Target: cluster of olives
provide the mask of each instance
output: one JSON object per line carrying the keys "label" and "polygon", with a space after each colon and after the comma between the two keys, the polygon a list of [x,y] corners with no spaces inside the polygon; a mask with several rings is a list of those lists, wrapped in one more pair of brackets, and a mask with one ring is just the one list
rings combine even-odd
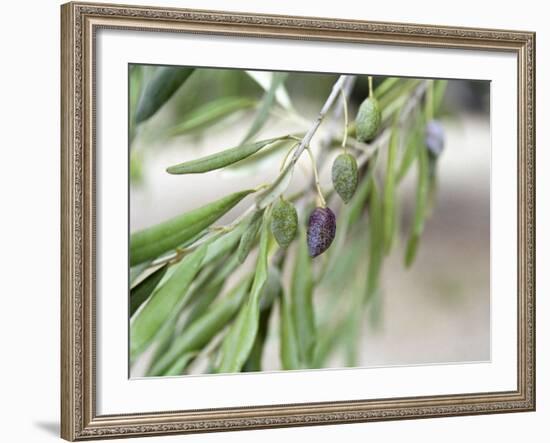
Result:
{"label": "cluster of olives", "polygon": [[[326,251],[333,242],[336,232],[336,217],[333,211],[327,207],[316,207],[309,216],[307,231],[307,240],[309,255],[314,258]],[[332,166],[332,181],[335,190],[346,204],[351,200],[356,190],[358,183],[358,167],[356,159],[349,152],[344,152],[336,157]],[[276,241],[282,247],[287,247],[295,237],[298,229],[298,214],[293,204],[281,198],[274,205],[272,215],[271,230]],[[370,141],[377,135],[381,121],[381,113],[377,100],[369,95],[360,106],[356,119],[356,127],[357,139],[362,142]]]}

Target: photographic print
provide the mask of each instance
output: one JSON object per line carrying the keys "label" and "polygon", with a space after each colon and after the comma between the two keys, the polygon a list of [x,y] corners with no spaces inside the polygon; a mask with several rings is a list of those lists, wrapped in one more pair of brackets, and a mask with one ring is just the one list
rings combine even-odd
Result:
{"label": "photographic print", "polygon": [[414,24],[120,5],[69,3],[61,7],[61,436],[68,440],[147,436],[533,411],[535,407],[535,33],[527,31],[453,27],[440,24]]}
{"label": "photographic print", "polygon": [[365,74],[287,72],[130,64],[128,69],[129,143],[129,344],[131,377],[156,377],[247,372],[441,364],[490,361],[490,82],[467,79],[408,78]]}

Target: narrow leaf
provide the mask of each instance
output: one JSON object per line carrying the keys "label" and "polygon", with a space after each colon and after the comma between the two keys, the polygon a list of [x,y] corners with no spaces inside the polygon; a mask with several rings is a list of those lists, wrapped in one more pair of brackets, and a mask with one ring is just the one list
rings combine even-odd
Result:
{"label": "narrow leaf", "polygon": [[145,261],[156,258],[162,254],[179,247],[183,243],[192,238],[217,220],[236,205],[254,190],[246,190],[229,195],[218,200],[164,222],[134,233],[130,236],[130,265],[133,266]]}
{"label": "narrow leaf", "polygon": [[[361,338],[363,316],[365,309],[365,305],[364,300],[367,294],[366,281],[362,276],[365,272],[364,263],[360,262],[355,266],[356,274],[349,295],[350,302],[349,311],[346,321],[346,329],[344,337],[345,354],[346,358],[346,366],[353,367],[359,364]],[[367,236],[363,235],[357,241],[363,244],[362,249],[365,249]]]}
{"label": "narrow leaf", "polygon": [[187,317],[186,317],[184,329],[194,322],[198,318],[205,314],[205,313],[216,298],[222,291],[224,284],[223,280],[222,282],[216,282],[215,284],[211,284],[206,287],[198,293],[197,292],[198,297],[192,307]]}
{"label": "narrow leaf", "polygon": [[439,113],[440,109],[445,93],[448,81],[446,80],[435,80],[433,90],[433,103],[434,117]]}
{"label": "narrow leaf", "polygon": [[263,192],[257,197],[256,204],[257,208],[260,209],[266,208],[269,205],[276,199],[285,192],[289,185],[292,178],[294,167],[294,165],[291,161],[285,168],[274,182]]}
{"label": "narrow leaf", "polygon": [[162,375],[173,365],[176,360],[186,353],[193,351],[199,351],[216,335],[221,331],[234,316],[238,310],[246,296],[251,280],[249,275],[239,282],[237,286],[225,297],[216,302],[205,314],[197,319],[191,324],[175,339],[172,345],[169,349],[152,367],[148,374],[153,376]]}
{"label": "narrow leaf", "polygon": [[256,104],[256,101],[245,97],[224,97],[219,99],[209,102],[197,108],[184,117],[182,122],[169,130],[170,135],[176,136],[186,134],[196,130],[200,130],[221,120],[240,110],[252,107]]}
{"label": "narrow leaf", "polygon": [[180,356],[171,367],[167,369],[163,376],[174,376],[181,375],[187,366],[196,356],[198,352],[189,352]]}
{"label": "narrow leaf", "polygon": [[284,294],[280,299],[280,357],[282,368],[286,370],[301,369],[299,347],[291,311],[291,303],[287,295]]}
{"label": "narrow leaf", "polygon": [[187,174],[202,173],[219,169],[236,163],[252,155],[268,145],[278,140],[278,138],[274,138],[251,143],[245,144],[197,159],[171,166],[165,170],[171,174]]}
{"label": "narrow leaf", "polygon": [[348,229],[356,223],[360,219],[361,215],[364,210],[366,202],[368,198],[372,184],[370,178],[370,171],[363,179],[359,185],[350,203],[346,208],[346,228]]}
{"label": "narrow leaf", "polygon": [[132,316],[137,310],[147,299],[158,285],[167,270],[167,265],[164,265],[149,275],[135,287],[130,290],[130,316]]}
{"label": "narrow leaf", "polygon": [[292,314],[295,330],[297,335],[301,361],[307,368],[312,363],[313,357],[314,347],[316,339],[316,335],[313,302],[313,277],[311,259],[308,252],[305,229],[301,228],[299,236],[291,288]]}
{"label": "narrow leaf", "polygon": [[388,77],[377,86],[374,91],[374,95],[378,100],[394,87],[401,79],[397,77]]}
{"label": "narrow leaf", "polygon": [[[134,139],[136,132],[136,127],[135,116],[138,102],[144,78],[143,70],[140,65],[130,65],[129,80],[129,127],[130,143]],[[135,155],[130,157],[131,162],[133,160],[135,166],[136,159]],[[135,172],[135,168],[131,168],[131,172]]]}
{"label": "narrow leaf", "polygon": [[345,332],[346,332],[346,323],[340,320],[337,324],[329,324],[324,330],[320,331],[319,336],[316,343],[313,362],[310,366],[310,368],[322,368],[326,366],[326,362],[328,358],[332,353]]}
{"label": "narrow leaf", "polygon": [[144,272],[149,266],[151,262],[144,262],[130,268],[129,277],[129,281],[130,287],[136,286],[134,285],[139,282],[140,278]]}
{"label": "narrow leaf", "polygon": [[288,75],[287,73],[274,72],[272,75],[271,85],[264,95],[260,104],[258,111],[254,120],[246,135],[243,139],[243,143],[249,141],[263,128],[269,117],[270,110],[275,102],[275,97],[277,89],[284,83]]}
{"label": "narrow leaf", "polygon": [[[270,87],[272,77],[270,72],[262,71],[245,71],[248,76],[249,76],[259,85],[266,91],[268,91]],[[292,109],[293,107],[289,96],[283,84],[277,90],[275,96],[277,102],[284,108],[288,110]]]}
{"label": "narrow leaf", "polygon": [[279,298],[283,291],[282,286],[282,277],[280,272],[278,268],[274,266],[270,266],[268,271],[268,275],[267,280],[263,288],[262,293],[260,297],[260,310],[263,311],[270,309],[276,299]]}
{"label": "narrow leaf", "polygon": [[379,280],[383,257],[384,237],[384,223],[382,203],[379,196],[379,192],[377,188],[376,182],[373,177],[370,196],[369,205],[369,260],[367,276],[367,288],[366,301],[369,300],[378,288]]}
{"label": "narrow leaf", "polygon": [[228,232],[223,232],[211,242],[209,244],[205,259],[205,263],[211,263],[224,255],[236,246],[246,228],[251,217],[249,216],[244,219],[236,226]]}
{"label": "narrow leaf", "polygon": [[246,259],[255,242],[258,233],[262,224],[264,210],[258,210],[254,212],[254,213],[246,229],[243,234],[242,234],[237,252],[237,256],[240,263],[242,264]]}
{"label": "narrow leaf", "polygon": [[392,129],[389,143],[384,190],[384,248],[387,255],[391,248],[393,241],[393,237],[395,230],[395,180],[395,165],[397,153],[398,141],[398,115],[401,113],[396,113],[395,119]]}
{"label": "narrow leaf", "polygon": [[292,146],[296,144],[295,140],[288,138],[280,138],[280,139],[260,150],[256,153],[228,167],[223,169],[224,176],[246,175],[250,175],[258,172],[259,169],[264,168],[268,169],[277,161],[275,157],[279,157],[282,151],[287,151]]}
{"label": "narrow leaf", "polygon": [[418,151],[418,178],[416,194],[416,204],[412,229],[407,243],[405,259],[405,264],[408,268],[412,264],[416,256],[419,240],[423,232],[427,206],[429,187],[429,170],[427,149],[423,146]]}
{"label": "narrow leaf", "polygon": [[408,138],[405,150],[401,159],[400,165],[396,177],[396,181],[399,183],[406,175],[415,159],[417,158],[417,151],[421,146],[423,142],[423,138],[422,123],[423,119],[419,117],[417,123],[411,132]]}
{"label": "narrow leaf", "polygon": [[193,68],[169,67],[160,67],[155,72],[153,76],[146,85],[139,100],[135,115],[135,119],[136,123],[140,123],[150,118],[164,105],[188,78],[194,70]]}
{"label": "narrow leaf", "polygon": [[267,309],[260,312],[260,316],[258,330],[252,349],[242,369],[242,372],[256,372],[262,370],[262,360],[265,342],[267,337],[270,317],[272,310],[272,305]]}
{"label": "narrow leaf", "polygon": [[175,270],[169,280],[161,286],[154,292],[145,306],[136,315],[130,326],[130,352],[132,359],[136,356],[148,346],[166,320],[170,318],[174,310],[181,298],[185,295],[195,276],[199,270],[206,252],[206,246],[202,246],[178,263]]}
{"label": "narrow leaf", "polygon": [[169,320],[163,325],[155,337],[155,349],[147,370],[147,375],[152,367],[167,351],[171,347],[174,340],[178,336],[182,329],[180,320],[184,309],[198,297],[208,293],[208,282],[212,280],[219,268],[214,265],[208,266],[205,256],[202,264],[202,268],[200,272],[195,278],[187,293],[178,304]]}
{"label": "narrow leaf", "polygon": [[236,372],[240,371],[250,353],[255,340],[259,325],[260,303],[260,297],[267,278],[268,239],[269,235],[268,223],[264,221],[262,228],[260,240],[260,248],[256,266],[254,280],[247,303],[242,307],[237,318],[233,324],[222,344],[222,351],[221,361],[217,370],[220,373]]}

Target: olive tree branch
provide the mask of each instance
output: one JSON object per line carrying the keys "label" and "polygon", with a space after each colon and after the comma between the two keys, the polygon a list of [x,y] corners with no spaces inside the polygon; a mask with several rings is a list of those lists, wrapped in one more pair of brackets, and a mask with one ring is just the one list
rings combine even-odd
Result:
{"label": "olive tree branch", "polygon": [[[341,93],[341,89],[350,92],[356,77],[341,75],[334,85],[332,91],[311,128],[302,138],[298,147],[294,152],[292,159],[287,166],[292,167],[309,143],[333,104]],[[156,267],[166,263],[173,264],[182,259],[187,253],[191,252],[201,245],[211,240],[213,236],[218,236],[222,233],[231,231],[257,209],[255,202],[232,222],[225,226],[206,230],[207,233],[196,242],[188,247],[177,250],[172,254],[160,258],[152,262],[148,267]],[[386,128],[372,143],[368,144],[360,142],[353,138],[348,138],[347,142],[350,147],[360,152],[357,161],[359,167],[363,166],[376,152],[388,142],[391,132],[390,128]],[[429,81],[423,81],[415,89],[404,104],[397,124],[401,126],[406,123],[411,113],[417,106],[427,89]],[[319,154],[324,160],[328,146],[334,141],[334,132],[327,134],[321,142],[323,148]],[[306,197],[313,189],[309,186],[289,197],[289,200],[298,200]],[[339,118],[338,111],[343,112],[343,106],[334,111],[333,122]],[[313,183],[315,191],[319,192],[318,178],[313,177]],[[332,185],[321,192],[327,195],[332,193]],[[300,140],[297,136],[288,136],[288,138]],[[286,155],[292,153],[291,148]],[[262,189],[263,185],[256,190]]]}

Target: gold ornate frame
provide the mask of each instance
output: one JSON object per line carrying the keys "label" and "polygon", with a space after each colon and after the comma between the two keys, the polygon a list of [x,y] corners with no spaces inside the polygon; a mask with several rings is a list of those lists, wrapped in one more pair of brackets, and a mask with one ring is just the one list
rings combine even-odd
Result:
{"label": "gold ornate frame", "polygon": [[[535,410],[535,33],[525,32],[312,18],[99,4],[69,3],[61,7],[62,139],[62,209],[61,386],[61,436],[69,440],[249,429],[463,415]],[[95,113],[94,38],[96,30],[101,28],[192,33],[400,45],[505,51],[517,54],[518,84],[518,202],[518,378],[516,391],[375,400],[334,402],[168,412],[98,416],[95,409],[95,328],[95,222],[94,117]]]}

